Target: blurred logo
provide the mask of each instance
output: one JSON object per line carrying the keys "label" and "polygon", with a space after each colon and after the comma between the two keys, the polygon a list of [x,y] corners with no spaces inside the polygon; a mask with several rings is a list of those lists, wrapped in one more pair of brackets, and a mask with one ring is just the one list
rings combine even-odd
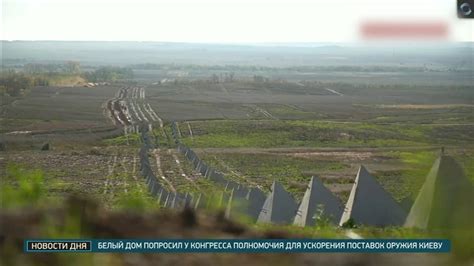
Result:
{"label": "blurred logo", "polygon": [[474,18],[474,13],[472,9],[474,8],[474,1],[472,0],[457,0],[457,13],[459,18]]}
{"label": "blurred logo", "polygon": [[386,39],[418,40],[435,39],[437,40],[446,38],[449,31],[448,26],[445,22],[441,21],[367,21],[362,23],[360,28],[361,36],[365,39]]}

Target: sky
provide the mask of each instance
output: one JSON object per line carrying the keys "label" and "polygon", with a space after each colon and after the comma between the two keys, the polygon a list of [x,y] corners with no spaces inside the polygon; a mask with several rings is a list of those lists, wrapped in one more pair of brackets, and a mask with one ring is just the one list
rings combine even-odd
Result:
{"label": "sky", "polygon": [[317,0],[210,0],[89,0],[3,0],[1,34],[2,40],[71,40],[94,41],[150,41],[173,42],[228,43],[328,42],[357,42],[365,40],[360,33],[361,25],[368,22],[434,22],[446,25],[448,35],[442,40],[453,41],[474,41],[474,20],[456,18],[456,0]]}

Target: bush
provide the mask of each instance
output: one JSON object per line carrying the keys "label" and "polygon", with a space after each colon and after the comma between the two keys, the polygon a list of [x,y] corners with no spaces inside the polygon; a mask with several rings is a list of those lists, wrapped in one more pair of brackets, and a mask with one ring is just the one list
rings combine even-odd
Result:
{"label": "bush", "polygon": [[86,79],[92,82],[117,81],[117,80],[126,79],[132,79],[133,77],[133,70],[130,68],[112,67],[108,66],[106,67],[101,67],[91,72],[86,72],[84,75]]}
{"label": "bush", "polygon": [[1,200],[1,208],[19,207],[32,206],[36,206],[44,202],[46,193],[45,192],[46,190],[44,186],[44,175],[42,171],[38,170],[28,170],[15,166],[7,166],[7,177],[14,179],[15,184],[7,185],[2,186],[0,198]]}
{"label": "bush", "polygon": [[356,224],[353,218],[351,218],[344,223],[342,225],[343,228],[356,228]]}

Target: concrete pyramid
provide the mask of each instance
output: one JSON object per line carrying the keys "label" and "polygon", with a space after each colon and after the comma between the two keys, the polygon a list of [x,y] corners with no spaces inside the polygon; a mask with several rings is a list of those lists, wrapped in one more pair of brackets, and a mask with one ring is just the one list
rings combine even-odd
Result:
{"label": "concrete pyramid", "polygon": [[164,206],[166,208],[170,208],[174,209],[182,207],[184,198],[182,194],[175,192],[170,192],[167,197],[165,201]]}
{"label": "concrete pyramid", "polygon": [[360,167],[339,224],[342,225],[351,219],[357,224],[372,226],[379,226],[402,225],[406,217],[406,213],[383,187],[377,182],[375,178],[371,176],[365,168],[362,166]]}
{"label": "concrete pyramid", "polygon": [[213,172],[211,176],[210,175],[210,180],[216,183],[224,185],[228,183],[227,182],[223,175],[221,173]]}
{"label": "concrete pyramid", "polygon": [[247,186],[240,184],[237,186],[237,190],[242,191],[242,194],[243,192],[246,196],[249,190],[249,188]]}
{"label": "concrete pyramid", "polygon": [[164,202],[163,207],[168,208],[172,207],[171,206],[171,204],[175,196],[175,193],[171,193],[173,192],[169,193],[168,193]]}
{"label": "concrete pyramid", "polygon": [[239,185],[238,187],[233,189],[233,192],[236,197],[240,198],[245,199],[247,194],[248,194],[248,189],[244,186]]}
{"label": "concrete pyramid", "polygon": [[467,178],[459,164],[451,156],[441,155],[435,162],[424,183],[413,205],[412,206],[405,222],[405,226],[410,227],[416,227],[424,229],[436,229],[465,228],[472,225],[474,217],[474,192],[472,184]]}
{"label": "concrete pyramid", "polygon": [[230,192],[235,188],[237,188],[239,186],[236,182],[232,181],[228,181],[225,186],[225,191]]}
{"label": "concrete pyramid", "polygon": [[153,182],[152,185],[151,189],[151,193],[153,197],[156,197],[159,191],[162,187],[161,186],[158,182]]}
{"label": "concrete pyramid", "polygon": [[187,193],[186,193],[184,197],[184,199],[183,203],[185,207],[191,207],[193,204],[193,198],[191,194]]}
{"label": "concrete pyramid", "polygon": [[250,188],[245,198],[246,198],[247,202],[248,202],[247,211],[247,215],[255,221],[256,221],[258,217],[266,198],[265,195],[260,189],[256,188]]}
{"label": "concrete pyramid", "polygon": [[204,175],[207,179],[209,177],[211,172],[212,172],[212,168],[209,166],[208,165],[206,171]]}
{"label": "concrete pyramid", "polygon": [[173,208],[178,209],[184,207],[184,200],[185,196],[180,193],[176,192],[174,197],[169,208]]}
{"label": "concrete pyramid", "polygon": [[208,167],[206,163],[205,165],[204,161],[201,165],[201,167],[199,172],[200,172],[202,176],[205,176],[208,170]]}
{"label": "concrete pyramid", "polygon": [[235,189],[231,189],[227,203],[225,211],[225,217],[229,218],[238,211],[237,208],[239,198],[237,194],[236,193]]}
{"label": "concrete pyramid", "polygon": [[297,208],[297,204],[289,193],[284,189],[282,185],[275,181],[274,181],[272,185],[271,191],[267,197],[257,219],[257,223],[266,223],[287,224],[291,223],[296,213]]}
{"label": "concrete pyramid", "polygon": [[314,226],[316,219],[315,215],[322,215],[323,217],[328,219],[335,224],[339,223],[343,210],[343,206],[337,197],[327,189],[319,179],[313,176],[309,184],[296,214],[294,221],[294,225],[303,226]]}
{"label": "concrete pyramid", "polygon": [[160,205],[165,206],[166,202],[167,199],[169,194],[167,190],[163,188],[159,191],[157,198],[159,202]]}
{"label": "concrete pyramid", "polygon": [[229,192],[227,191],[224,191],[220,192],[220,195],[217,203],[218,203],[217,207],[219,208],[223,208],[226,207],[229,199]]}
{"label": "concrete pyramid", "polygon": [[204,196],[201,194],[199,194],[199,195],[194,203],[194,209],[202,209],[206,208],[206,203],[205,196]]}
{"label": "concrete pyramid", "polygon": [[245,197],[247,192],[243,189],[233,188],[230,193],[226,208],[225,215],[227,218],[231,218],[233,215],[238,214],[245,214],[246,207],[247,205],[247,201]]}
{"label": "concrete pyramid", "polygon": [[211,177],[214,173],[215,172],[213,168],[212,167],[208,167],[208,172],[207,170],[206,178],[211,178]]}

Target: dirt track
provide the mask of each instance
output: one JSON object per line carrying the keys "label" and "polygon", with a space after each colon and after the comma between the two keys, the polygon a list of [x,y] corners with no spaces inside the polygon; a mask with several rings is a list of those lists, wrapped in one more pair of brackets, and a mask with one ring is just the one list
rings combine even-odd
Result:
{"label": "dirt track", "polygon": [[115,125],[128,126],[133,125],[139,122],[147,122],[145,123],[159,122],[161,128],[163,125],[163,121],[156,113],[149,104],[145,102],[145,88],[129,87],[119,89],[114,98],[110,99],[106,102],[106,107],[108,115]]}

